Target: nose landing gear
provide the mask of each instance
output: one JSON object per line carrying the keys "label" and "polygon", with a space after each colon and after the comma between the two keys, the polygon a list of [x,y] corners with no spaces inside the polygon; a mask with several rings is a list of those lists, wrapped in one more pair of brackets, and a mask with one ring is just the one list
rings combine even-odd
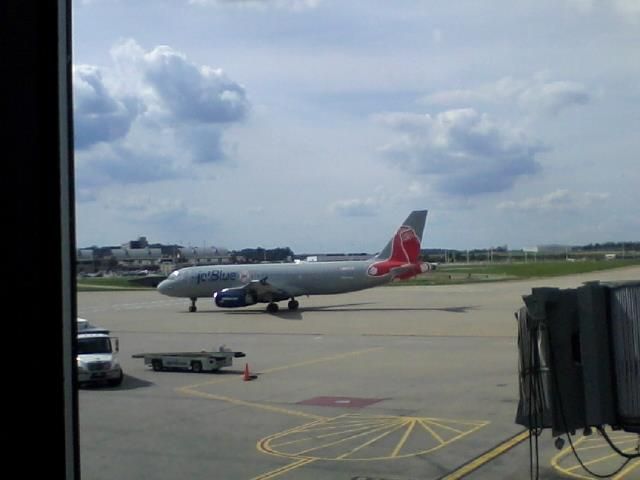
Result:
{"label": "nose landing gear", "polygon": [[191,303],[191,304],[188,311],[192,313],[197,311],[196,303],[197,299],[197,298],[192,297],[191,299],[190,297]]}

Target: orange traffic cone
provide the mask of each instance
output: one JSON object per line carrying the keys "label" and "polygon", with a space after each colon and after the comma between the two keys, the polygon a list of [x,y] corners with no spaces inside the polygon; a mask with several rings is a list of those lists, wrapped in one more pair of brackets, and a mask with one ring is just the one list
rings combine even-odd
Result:
{"label": "orange traffic cone", "polygon": [[248,365],[246,362],[245,365],[243,380],[246,381],[250,381],[252,378],[250,374]]}

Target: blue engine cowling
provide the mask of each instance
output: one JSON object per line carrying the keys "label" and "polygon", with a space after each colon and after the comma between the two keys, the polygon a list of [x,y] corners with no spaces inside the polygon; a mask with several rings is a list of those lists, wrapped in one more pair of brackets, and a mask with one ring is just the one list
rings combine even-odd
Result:
{"label": "blue engine cowling", "polygon": [[224,308],[234,308],[252,305],[257,303],[257,298],[252,292],[248,292],[245,288],[241,287],[235,288],[226,288],[220,291],[215,292],[213,296],[215,304],[219,307]]}

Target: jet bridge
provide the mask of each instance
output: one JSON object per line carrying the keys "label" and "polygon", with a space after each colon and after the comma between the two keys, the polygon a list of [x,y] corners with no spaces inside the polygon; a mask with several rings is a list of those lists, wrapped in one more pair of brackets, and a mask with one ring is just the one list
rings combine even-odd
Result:
{"label": "jet bridge", "polygon": [[[537,437],[543,429],[550,428],[559,449],[565,442],[559,437],[565,433],[575,454],[575,448],[571,437],[579,429],[589,436],[594,428],[605,438],[612,449],[628,462],[640,456],[640,281],[619,283],[590,282],[576,289],[534,288],[531,294],[523,297],[525,305],[517,311],[519,364],[519,401],[515,422],[529,428],[532,437]],[[638,435],[638,448],[630,452],[618,448],[605,431],[605,426]]]}

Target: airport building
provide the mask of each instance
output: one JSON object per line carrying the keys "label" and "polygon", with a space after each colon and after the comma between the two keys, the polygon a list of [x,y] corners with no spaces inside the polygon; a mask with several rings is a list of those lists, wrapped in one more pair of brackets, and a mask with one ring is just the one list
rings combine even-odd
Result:
{"label": "airport building", "polygon": [[145,236],[118,246],[82,248],[76,251],[76,264],[77,274],[95,274],[99,272],[106,272],[137,273],[141,274],[156,273],[167,275],[177,268],[185,266],[200,265],[223,264],[232,263],[232,258],[229,251],[225,248],[217,247],[184,247],[176,245],[149,244]]}

